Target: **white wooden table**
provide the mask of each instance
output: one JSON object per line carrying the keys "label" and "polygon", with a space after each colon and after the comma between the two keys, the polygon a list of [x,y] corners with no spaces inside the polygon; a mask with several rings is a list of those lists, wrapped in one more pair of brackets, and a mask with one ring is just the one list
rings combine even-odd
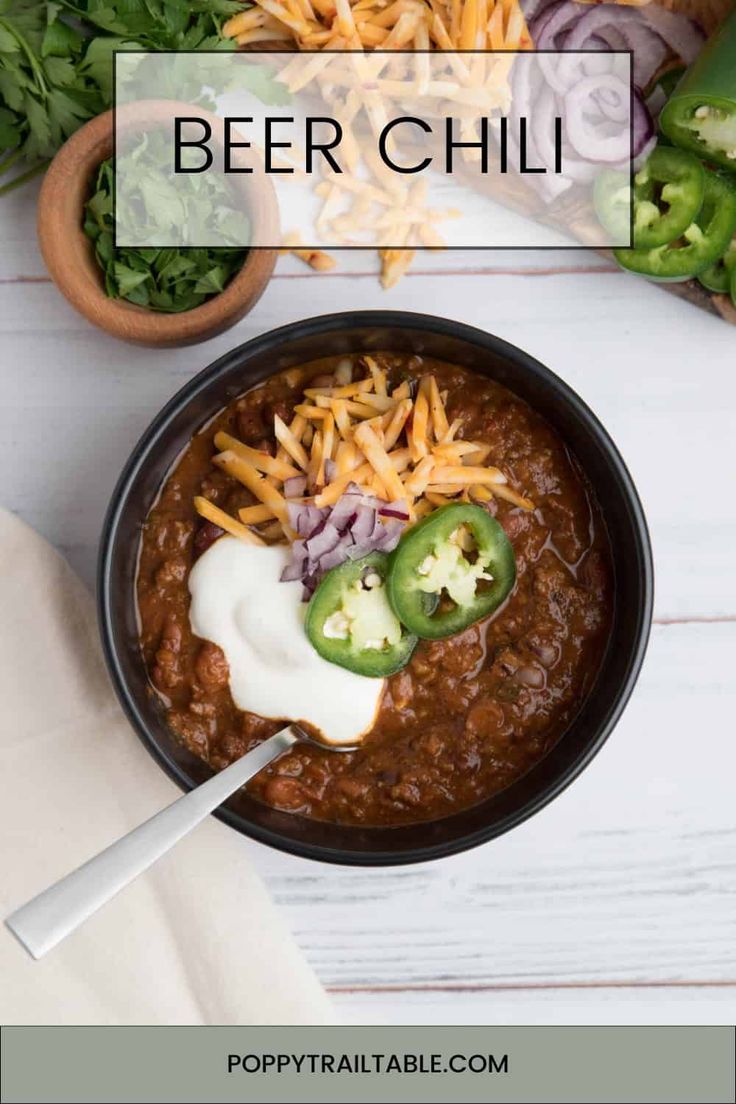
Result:
{"label": "white wooden table", "polygon": [[736,489],[736,330],[585,253],[424,254],[396,290],[381,292],[372,255],[343,254],[335,274],[317,275],[285,257],[260,304],[236,329],[202,347],[157,352],[131,348],[102,335],[74,313],[46,278],[34,239],[35,189],[0,201],[0,287],[2,502],[51,539],[91,585],[99,528],[117,475],[131,447],[156,411],[191,375],[227,349],[267,329],[298,318],[359,306],[428,311],[481,326],[529,350],[571,384],[602,418],[628,461],[649,515],[657,567],[655,623],[645,668],[627,713],[607,745],[578,782],[540,814],[509,835],[465,855],[415,867],[365,871],[311,863],[244,841],[312,963],[349,1021],[403,1023],[726,1023],[736,1018]]}

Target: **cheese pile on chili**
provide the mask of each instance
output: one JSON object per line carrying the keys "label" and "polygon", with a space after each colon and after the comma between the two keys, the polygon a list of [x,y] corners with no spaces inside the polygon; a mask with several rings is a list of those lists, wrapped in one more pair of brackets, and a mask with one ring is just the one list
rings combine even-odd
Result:
{"label": "cheese pile on chili", "polygon": [[215,464],[247,488],[258,503],[241,509],[237,520],[202,496],[195,497],[194,504],[198,514],[231,534],[254,544],[296,539],[289,522],[289,506],[298,503],[324,508],[334,506],[350,486],[389,503],[401,503],[412,522],[452,501],[488,502],[492,497],[502,498],[525,510],[534,510],[534,503],[511,487],[505,474],[496,466],[486,465],[492,446],[484,441],[462,439],[462,419],[447,420],[446,393],[440,391],[434,375],[423,375],[412,388],[408,379],[390,390],[386,372],[368,355],[360,358],[370,374],[353,382],[353,363],[345,358],[337,368],[335,386],[306,387],[289,426],[277,414],[274,418],[274,434],[279,446],[275,456],[249,446],[222,430],[215,434]]}
{"label": "cheese pile on chili", "polygon": [[[255,0],[255,4],[226,22],[222,32],[242,46],[272,42],[289,42],[304,51],[387,51],[526,50],[534,47],[518,0],[303,0]],[[407,194],[402,200],[382,164],[368,165],[370,180],[358,181],[353,172],[343,179],[333,175],[316,189],[325,201],[317,223],[341,244],[349,244],[344,229],[366,221],[367,188],[372,197],[387,208],[383,247],[380,241],[382,225],[377,225],[382,285],[387,288],[395,284],[410,266],[417,246],[442,249],[444,242],[433,225],[439,213],[425,210],[423,186],[404,190]],[[295,253],[318,270],[333,267],[323,251],[293,248]],[[345,198],[351,204],[353,219],[347,219],[343,210],[337,218],[330,217]],[[376,93],[386,106],[391,96],[378,79]],[[499,67],[499,78],[505,80],[510,60]],[[308,70],[313,78],[320,75],[318,64]],[[301,243],[286,242],[291,249]],[[335,108],[346,106],[336,101]]]}

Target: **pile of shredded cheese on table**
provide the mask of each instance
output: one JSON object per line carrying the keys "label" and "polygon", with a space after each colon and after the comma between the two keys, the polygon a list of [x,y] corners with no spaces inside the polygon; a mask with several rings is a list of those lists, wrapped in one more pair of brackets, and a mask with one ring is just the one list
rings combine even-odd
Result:
{"label": "pile of shredded cheese on table", "polygon": [[[303,51],[387,51],[528,50],[533,46],[518,0],[255,0],[254,4],[225,23],[223,33],[241,45],[288,43]],[[387,219],[386,247],[379,245],[382,284],[386,289],[394,285],[411,265],[417,246],[438,249],[445,245],[434,224],[439,217],[451,217],[451,213],[427,211],[425,204],[426,185],[418,184],[406,189],[407,195],[403,202],[387,179],[385,166],[368,164],[371,181],[364,185],[375,195],[383,189],[385,207],[405,212],[401,225]],[[335,211],[345,187],[354,190],[349,199],[358,207],[366,202],[352,175],[342,184],[334,176],[317,187],[325,202],[319,221],[326,226],[328,210]],[[293,235],[285,238],[284,246],[316,269],[324,272],[334,267],[334,260],[320,249],[303,249]]]}

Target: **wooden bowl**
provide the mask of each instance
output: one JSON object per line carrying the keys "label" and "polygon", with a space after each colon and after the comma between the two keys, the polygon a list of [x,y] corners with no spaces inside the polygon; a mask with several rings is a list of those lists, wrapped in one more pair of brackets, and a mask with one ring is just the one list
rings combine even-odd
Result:
{"label": "wooden bowl", "polygon": [[[88,122],[70,138],[58,152],[47,171],[39,197],[37,227],[39,247],[52,280],[71,305],[93,324],[115,337],[137,344],[155,347],[185,346],[209,339],[231,327],[253,308],[270,280],[277,257],[277,249],[251,248],[241,269],[222,292],[187,312],[168,314],[147,309],[120,299],[111,299],[104,292],[103,274],[95,258],[93,244],[83,230],[83,210],[97,166],[113,154],[113,111],[109,111]],[[278,211],[272,185],[261,177],[262,185],[254,188],[250,177],[250,185],[241,185],[253,221],[267,222],[274,227],[274,240],[278,240]],[[153,101],[118,109],[118,122],[131,128],[171,117],[172,101],[159,104]],[[197,116],[209,118],[216,135],[222,121],[198,107]],[[191,105],[175,105],[183,108],[192,115]],[[236,175],[236,188],[243,178]]]}

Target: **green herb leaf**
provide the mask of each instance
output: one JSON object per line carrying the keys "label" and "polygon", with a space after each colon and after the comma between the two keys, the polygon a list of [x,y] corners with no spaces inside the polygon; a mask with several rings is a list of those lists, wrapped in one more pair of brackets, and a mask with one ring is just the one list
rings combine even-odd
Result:
{"label": "green herb leaf", "polygon": [[[85,205],[84,232],[94,244],[96,259],[102,271],[106,294],[112,298],[122,298],[141,307],[168,313],[181,313],[201,305],[207,298],[221,293],[242,265],[248,250],[241,248],[178,247],[120,248],[114,247],[113,196],[114,175],[110,160],[99,166],[92,183],[90,197]],[[233,197],[219,179],[198,178],[188,203],[173,190],[170,184],[138,158],[135,162],[136,192],[126,200],[134,205],[136,217],[154,241],[173,227],[180,233],[181,226],[206,228],[224,219],[237,220],[241,213],[232,206]],[[164,137],[153,132],[143,143],[156,153],[156,143]]]}
{"label": "green herb leaf", "polygon": [[224,288],[226,273],[226,268],[220,264],[212,268],[197,280],[194,286],[194,291],[199,293],[212,294],[221,292]]}
{"label": "green herb leaf", "polygon": [[133,268],[119,261],[113,261],[113,274],[117,283],[120,295],[124,297],[129,296],[130,292],[143,283],[149,278],[149,273],[145,270],[141,271],[137,271]]}
{"label": "green herb leaf", "polygon": [[[17,166],[19,182],[30,168],[47,161],[83,121],[109,108],[112,96],[112,55],[115,50],[161,51],[235,49],[237,44],[222,37],[221,26],[225,18],[242,10],[242,0],[27,0],[0,0],[0,108],[12,114],[0,120],[0,151],[16,150],[12,164]],[[0,164],[0,173],[9,168]]]}

